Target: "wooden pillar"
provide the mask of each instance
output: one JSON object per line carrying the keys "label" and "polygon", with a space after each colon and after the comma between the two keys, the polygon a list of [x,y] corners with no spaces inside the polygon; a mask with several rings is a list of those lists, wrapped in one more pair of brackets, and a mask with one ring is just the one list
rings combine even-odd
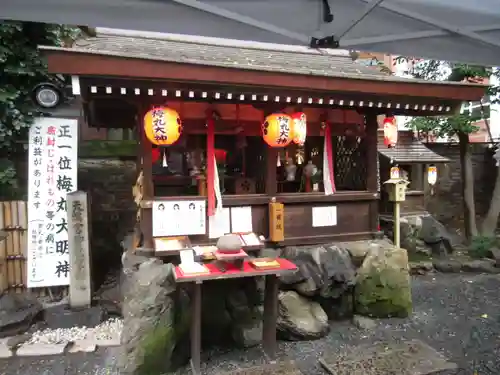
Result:
{"label": "wooden pillar", "polygon": [[378,125],[376,113],[370,113],[365,113],[366,137],[366,163],[367,175],[366,188],[369,192],[374,194],[374,199],[370,204],[370,232],[378,232],[378,222],[379,224],[378,216],[379,212],[378,208],[379,202],[378,192],[377,163],[378,156],[377,143],[377,135]]}
{"label": "wooden pillar", "polygon": [[277,192],[277,165],[278,149],[267,146],[266,165],[267,172],[266,173],[266,194],[274,196]]}
{"label": "wooden pillar", "polygon": [[[140,139],[141,145],[143,181],[143,200],[150,203],[153,199],[154,194],[152,168],[152,144],[146,137],[143,125],[143,118],[148,109],[146,106],[141,106],[139,113],[138,120],[141,135]],[[152,227],[152,206],[150,205],[142,208],[141,217],[141,229],[143,236],[143,247],[148,250],[154,249]]]}

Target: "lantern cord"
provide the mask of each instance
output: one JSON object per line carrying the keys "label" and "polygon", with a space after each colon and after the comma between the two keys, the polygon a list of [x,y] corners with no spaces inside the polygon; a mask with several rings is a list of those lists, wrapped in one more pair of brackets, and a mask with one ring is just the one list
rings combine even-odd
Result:
{"label": "lantern cord", "polygon": [[278,150],[277,157],[277,167],[281,167],[281,159],[279,151]]}

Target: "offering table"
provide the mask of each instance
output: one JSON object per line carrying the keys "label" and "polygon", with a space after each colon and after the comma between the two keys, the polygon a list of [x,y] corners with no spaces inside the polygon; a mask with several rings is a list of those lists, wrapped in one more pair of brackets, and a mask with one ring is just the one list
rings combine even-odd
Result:
{"label": "offering table", "polygon": [[242,268],[229,265],[222,272],[215,263],[205,264],[209,272],[200,274],[185,274],[180,267],[176,267],[174,275],[177,283],[192,283],[191,308],[191,312],[192,316],[190,329],[191,333],[191,366],[193,374],[200,375],[201,339],[201,286],[203,281],[214,280],[223,280],[237,278],[265,276],[265,289],[263,323],[263,347],[265,355],[272,360],[275,358],[276,346],[276,326],[278,311],[278,289],[279,283],[278,276],[285,273],[297,271],[297,267],[288,260],[279,258],[273,259],[278,263],[272,267],[256,267],[252,263],[259,259],[257,258],[250,261],[244,261]]}

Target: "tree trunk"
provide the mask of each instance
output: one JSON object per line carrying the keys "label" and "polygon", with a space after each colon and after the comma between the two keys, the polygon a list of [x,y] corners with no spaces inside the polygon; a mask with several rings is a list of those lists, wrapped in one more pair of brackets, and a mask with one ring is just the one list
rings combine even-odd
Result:
{"label": "tree trunk", "polygon": [[464,216],[465,234],[468,240],[478,235],[476,219],[476,214],[474,196],[474,181],[472,161],[468,134],[464,133],[459,133],[458,136],[459,139],[461,170],[462,187],[464,210]]}
{"label": "tree trunk", "polygon": [[497,173],[494,190],[492,196],[489,208],[486,216],[482,224],[482,235],[487,236],[494,236],[497,225],[500,212],[500,167],[497,167]]}

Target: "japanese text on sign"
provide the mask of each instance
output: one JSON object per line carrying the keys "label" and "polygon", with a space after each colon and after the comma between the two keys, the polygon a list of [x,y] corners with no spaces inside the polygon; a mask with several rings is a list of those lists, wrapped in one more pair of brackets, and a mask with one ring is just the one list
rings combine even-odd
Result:
{"label": "japanese text on sign", "polygon": [[91,302],[90,256],[89,251],[89,233],[88,218],[87,193],[81,191],[77,191],[67,195],[68,216],[69,230],[68,239],[70,252],[69,256],[71,273],[70,274],[70,286],[69,290],[70,306],[73,308],[90,306]]}
{"label": "japanese text on sign", "polygon": [[29,173],[28,184],[29,203],[28,214],[30,239],[28,243],[28,287],[41,287],[63,285],[69,284],[69,262],[66,194],[76,190],[77,180],[77,139],[78,135],[77,120],[70,119],[38,118],[30,128],[29,147]]}
{"label": "japanese text on sign", "polygon": [[284,144],[288,143],[290,134],[290,118],[287,116],[278,116],[277,119],[279,127],[279,132],[278,137],[277,144]]}
{"label": "japanese text on sign", "polygon": [[159,109],[155,110],[153,110],[152,115],[152,119],[154,135],[155,139],[159,141],[166,141],[167,139],[167,135],[165,131],[165,127],[166,123],[165,118],[165,114],[163,110]]}

